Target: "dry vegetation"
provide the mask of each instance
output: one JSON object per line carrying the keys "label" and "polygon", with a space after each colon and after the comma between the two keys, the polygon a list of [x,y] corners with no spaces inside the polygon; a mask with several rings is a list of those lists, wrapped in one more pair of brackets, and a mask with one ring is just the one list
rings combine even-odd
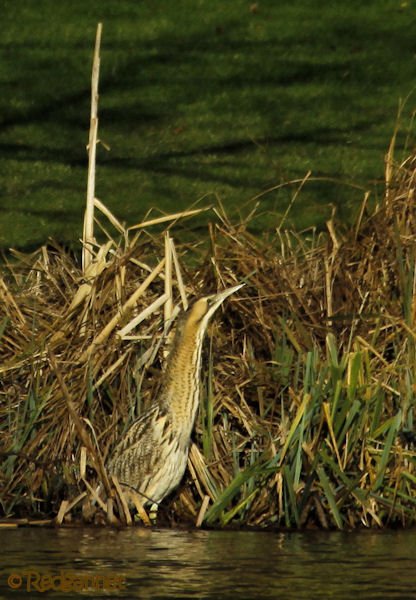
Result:
{"label": "dry vegetation", "polygon": [[[416,286],[415,156],[394,167],[392,145],[387,157],[385,198],[371,213],[365,199],[354,227],[340,229],[332,219],[324,233],[277,231],[260,240],[249,233],[250,219],[233,225],[220,207],[214,209],[204,244],[173,245],[176,223],[198,211],[148,221],[127,229],[94,197],[100,29],[98,25],[93,72],[87,203],[82,262],[54,243],[28,256],[14,252],[12,258],[4,261],[0,277],[0,509],[4,522],[56,521],[133,522],[117,481],[109,481],[104,466],[109,449],[155,396],[168,346],[170,328],[188,298],[245,282],[246,286],[230,299],[212,326],[203,363],[203,393],[185,478],[177,492],[163,503],[158,523],[222,526],[232,523],[239,525],[302,527],[410,526],[416,522],[416,436],[415,432]],[[105,217],[99,224],[104,242],[95,242],[93,219],[95,208]],[[95,492],[97,481],[109,492],[104,504]],[[167,230],[156,233],[162,222]]]}
{"label": "dry vegetation", "polygon": [[[410,525],[416,521],[415,384],[415,278],[414,157],[393,169],[390,155],[385,200],[369,214],[364,203],[355,227],[341,231],[332,220],[324,233],[277,231],[266,240],[252,237],[248,223],[231,224],[222,210],[214,209],[204,250],[196,245],[173,246],[174,220],[164,232],[154,234],[152,223],[126,231],[110,213],[105,213],[119,234],[94,247],[94,257],[84,275],[74,256],[53,244],[29,256],[15,253],[13,260],[4,264],[0,281],[1,315],[0,377],[1,481],[0,506],[5,518],[58,517],[59,523],[74,518],[95,519],[110,510],[107,504],[92,511],[89,502],[96,480],[105,477],[101,464],[118,437],[154,398],[166,352],[166,336],[177,312],[191,297],[246,281],[246,285],[215,320],[206,344],[203,376],[204,390],[186,477],[174,496],[165,502],[158,519],[167,523],[201,523],[217,527],[225,524],[340,527]],[[115,513],[122,522],[130,522],[116,493]]]}

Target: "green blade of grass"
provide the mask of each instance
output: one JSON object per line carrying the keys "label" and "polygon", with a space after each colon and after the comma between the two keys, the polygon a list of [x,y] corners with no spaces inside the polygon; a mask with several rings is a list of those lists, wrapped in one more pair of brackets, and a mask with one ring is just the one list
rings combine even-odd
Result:
{"label": "green blade of grass", "polygon": [[408,516],[411,523],[416,521],[415,509],[412,507],[408,507],[398,502],[393,490],[390,488],[385,488],[382,493],[390,491],[391,497],[381,496],[377,494],[370,493],[371,498],[372,498],[378,503],[382,506],[389,508],[391,513],[397,513],[400,517],[404,514]]}
{"label": "green blade of grass", "polygon": [[[360,413],[362,405],[358,400],[354,400],[346,416],[345,422],[341,432],[337,437],[337,446],[340,447],[344,441],[346,435],[349,430],[351,430],[351,427],[354,420]],[[334,429],[335,433],[340,430],[340,419],[335,419]]]}
{"label": "green blade of grass", "polygon": [[[286,465],[283,470],[284,478],[286,484],[286,488],[290,504],[290,512],[294,519],[296,526],[299,527],[300,523],[299,513],[297,505],[295,492],[295,488],[290,469],[288,465]],[[287,513],[289,511],[285,511],[288,518],[289,527],[294,525]]]}
{"label": "green blade of grass", "polygon": [[403,471],[401,474],[401,477],[408,480],[412,483],[416,485],[416,476],[412,474],[407,471]]}
{"label": "green blade of grass", "polygon": [[261,465],[256,464],[238,473],[227,487],[218,497],[206,514],[204,520],[208,524],[212,524],[221,518],[222,513],[239,492],[244,483],[246,483],[251,477],[255,477],[257,473],[261,470]]}
{"label": "green blade of grass", "polygon": [[291,443],[297,429],[307,408],[311,398],[310,394],[305,394],[303,399],[301,403],[298,408],[294,421],[293,421],[286,440],[280,455],[280,465],[282,464],[288,449]]}
{"label": "green blade of grass", "polygon": [[361,504],[365,504],[367,501],[367,496],[366,492],[359,487],[358,484],[361,478],[361,474],[358,474],[354,480],[352,480],[347,476],[345,472],[340,469],[339,466],[326,451],[325,449],[320,450],[318,455],[321,459],[331,470],[334,475],[344,484],[347,491],[352,492],[357,499]]}
{"label": "green blade of grass", "polygon": [[328,478],[323,467],[319,466],[317,470],[318,476],[322,486],[323,491],[326,497],[332,514],[335,522],[338,528],[341,529],[343,528],[343,523],[341,515],[338,508],[336,500],[334,495]]}
{"label": "green blade of grass", "polygon": [[381,456],[377,474],[373,487],[373,492],[375,492],[381,487],[387,466],[390,456],[390,452],[398,430],[400,426],[401,420],[401,412],[400,409],[395,417],[391,419],[391,423],[387,435],[383,451]]}
{"label": "green blade of grass", "polygon": [[348,379],[347,396],[351,403],[355,398],[358,386],[360,385],[360,379],[362,375],[362,370],[363,364],[362,357],[362,353],[359,351],[351,354],[350,359],[348,363],[348,370],[347,375]]}
{"label": "green blade of grass", "polygon": [[234,517],[236,515],[246,507],[255,497],[259,490],[255,489],[254,491],[245,498],[236,506],[232,509],[223,515],[222,520],[221,518],[222,525],[227,525]]}

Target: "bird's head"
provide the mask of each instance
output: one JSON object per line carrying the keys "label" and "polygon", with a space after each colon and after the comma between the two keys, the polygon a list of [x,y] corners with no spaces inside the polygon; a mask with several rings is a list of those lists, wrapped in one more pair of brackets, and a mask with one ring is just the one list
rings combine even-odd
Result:
{"label": "bird's head", "polygon": [[187,312],[188,315],[186,321],[187,325],[204,329],[208,323],[209,320],[217,309],[224,301],[224,300],[246,284],[243,283],[218,293],[206,296],[199,299],[193,304]]}

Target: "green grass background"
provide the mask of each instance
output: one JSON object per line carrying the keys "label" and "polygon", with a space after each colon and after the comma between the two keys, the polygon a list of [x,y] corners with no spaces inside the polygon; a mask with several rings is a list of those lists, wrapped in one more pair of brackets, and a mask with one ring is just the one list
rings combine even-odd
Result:
{"label": "green grass background", "polygon": [[[130,224],[137,223],[151,206],[164,211],[185,209],[203,197],[202,206],[219,198],[232,213],[249,211],[257,195],[284,182],[299,179],[310,169],[313,176],[335,181],[309,181],[291,210],[289,222],[300,228],[324,222],[335,205],[342,220],[350,218],[368,188],[375,200],[382,187],[384,157],[396,120],[399,99],[407,96],[415,86],[416,48],[416,2],[395,0],[341,1],[284,0],[253,3],[240,0],[108,1],[0,0],[0,247],[34,247],[51,236],[74,244],[81,234],[86,185],[86,147],[89,123],[91,59],[97,21],[103,21],[100,87],[100,137],[111,150],[99,146],[96,195],[118,216]],[[297,186],[287,185],[261,196],[257,229],[278,226]],[[412,95],[405,108],[399,146],[403,147],[414,102]]]}

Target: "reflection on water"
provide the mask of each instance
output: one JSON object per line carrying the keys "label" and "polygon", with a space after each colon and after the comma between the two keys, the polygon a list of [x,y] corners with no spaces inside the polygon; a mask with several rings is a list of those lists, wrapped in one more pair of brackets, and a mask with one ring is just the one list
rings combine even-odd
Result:
{"label": "reflection on water", "polygon": [[[416,599],[416,531],[361,532],[357,533],[323,532],[293,533],[148,530],[142,528],[124,529],[21,529],[0,531],[1,541],[0,598],[29,598],[43,596],[38,592],[26,589],[24,573],[58,576],[62,570],[80,576],[90,575],[94,586],[106,576],[124,578],[126,587],[78,593],[61,591],[49,592],[43,595],[62,598],[76,597],[161,599],[168,598],[199,598],[219,600],[238,597],[244,599],[278,598],[283,600],[346,599]],[[16,589],[12,591],[7,578],[15,572],[21,579],[9,581]]]}

